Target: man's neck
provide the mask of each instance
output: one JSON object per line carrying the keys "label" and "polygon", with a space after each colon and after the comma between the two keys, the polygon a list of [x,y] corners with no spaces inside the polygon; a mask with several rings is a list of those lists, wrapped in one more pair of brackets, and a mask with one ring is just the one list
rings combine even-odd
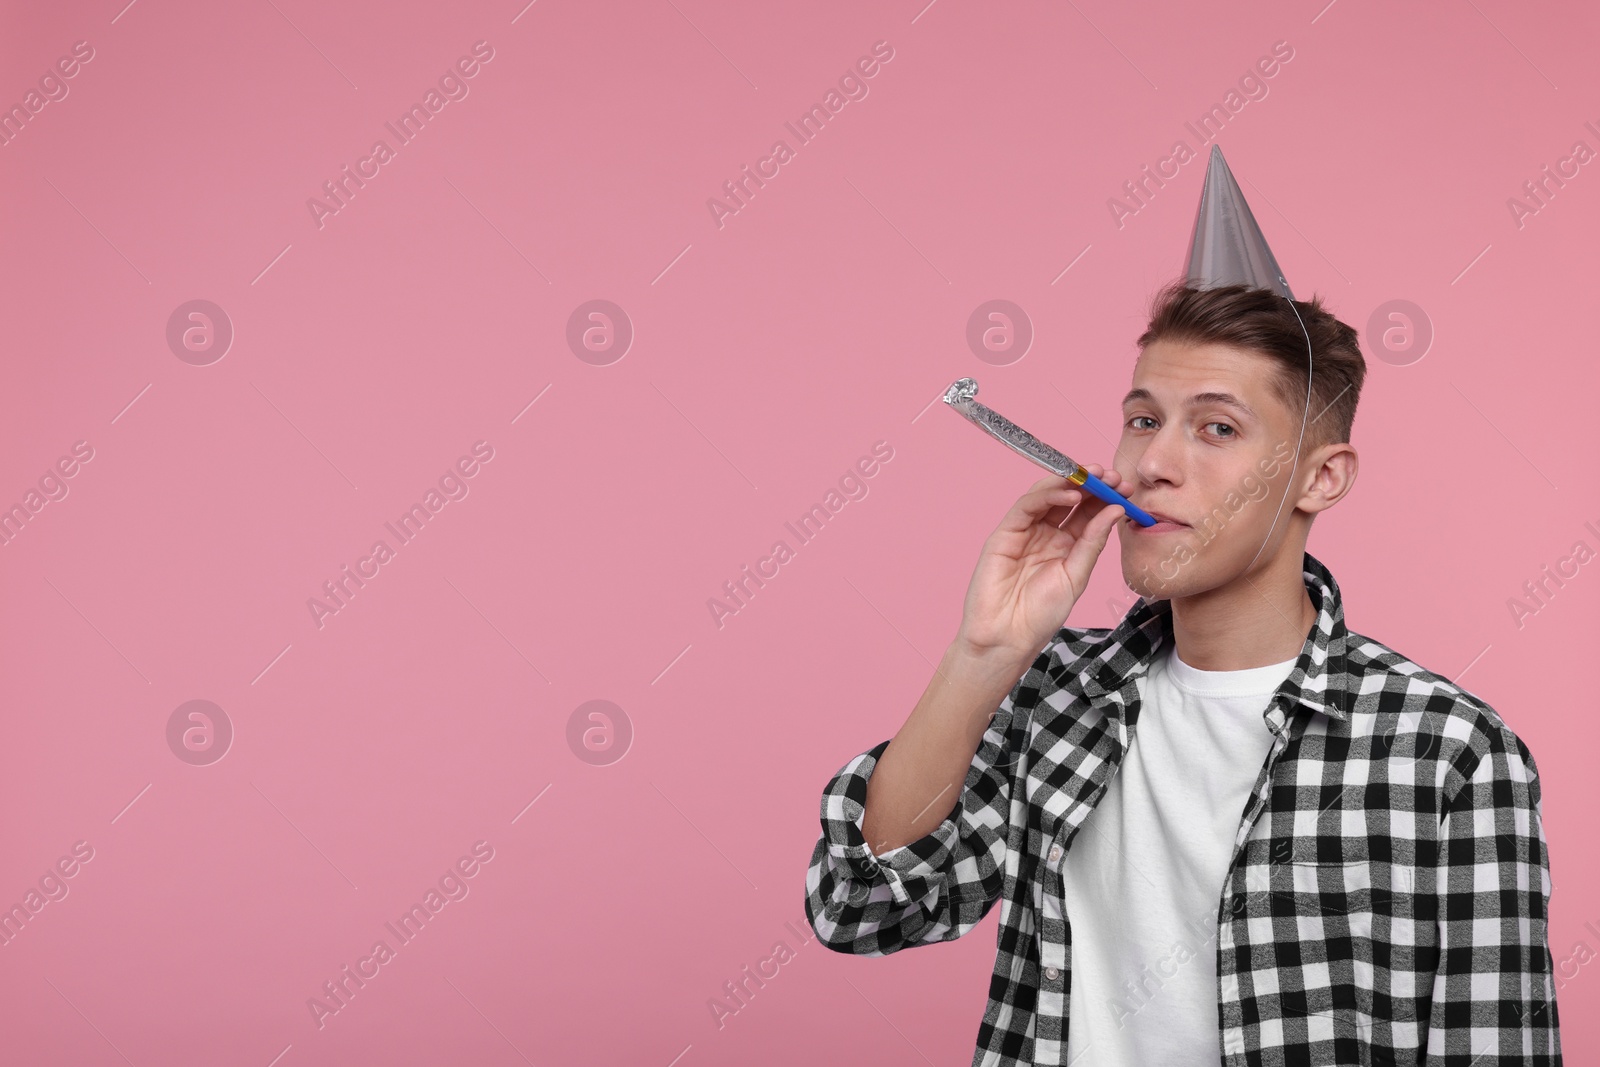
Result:
{"label": "man's neck", "polygon": [[1201,671],[1234,671],[1280,663],[1297,657],[1318,614],[1302,579],[1302,553],[1282,552],[1267,568],[1241,576],[1225,586],[1172,601],[1172,627],[1179,657],[1184,663]]}

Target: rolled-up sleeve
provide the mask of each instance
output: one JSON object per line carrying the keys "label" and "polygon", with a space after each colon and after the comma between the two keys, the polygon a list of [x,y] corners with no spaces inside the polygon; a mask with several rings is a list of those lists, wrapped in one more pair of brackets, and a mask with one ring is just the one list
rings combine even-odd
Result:
{"label": "rolled-up sleeve", "polygon": [[[1038,695],[1028,675],[1001,702],[984,733],[970,765],[959,800],[950,815],[924,837],[875,855],[864,838],[862,824],[868,783],[888,740],[851,759],[829,780],[821,796],[820,817],[822,831],[811,856],[806,881],[806,916],[821,942],[839,952],[877,957],[910,946],[953,940],[975,928],[997,900],[1002,888],[1016,749],[1012,746],[1024,744],[1027,732],[1014,700],[1021,694]],[[1029,675],[1046,661],[1047,649]]]}
{"label": "rolled-up sleeve", "polygon": [[1552,957],[1548,947],[1547,914],[1552,884],[1542,820],[1538,774],[1530,751],[1507,730],[1482,755],[1456,796],[1445,803],[1440,826],[1437,879],[1440,956],[1433,984],[1425,1067],[1557,1067],[1562,1063]]}

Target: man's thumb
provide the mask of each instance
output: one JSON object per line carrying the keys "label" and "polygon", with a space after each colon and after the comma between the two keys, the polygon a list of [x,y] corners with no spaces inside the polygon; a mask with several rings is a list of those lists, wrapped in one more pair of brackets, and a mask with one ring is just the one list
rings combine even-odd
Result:
{"label": "man's thumb", "polygon": [[1120,505],[1111,504],[1107,506],[1104,510],[1110,517],[1097,536],[1099,541],[1102,546],[1107,542],[1112,531],[1118,522],[1126,516],[1126,510]]}

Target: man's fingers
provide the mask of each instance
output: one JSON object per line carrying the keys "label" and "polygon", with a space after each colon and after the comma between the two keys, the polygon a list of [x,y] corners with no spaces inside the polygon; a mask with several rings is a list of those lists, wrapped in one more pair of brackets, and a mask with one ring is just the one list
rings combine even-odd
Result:
{"label": "man's fingers", "polygon": [[1063,522],[1068,519],[1074,509],[1081,500],[1081,491],[1073,490],[1080,494],[1078,499],[1070,499],[1065,503],[1053,506],[1042,516],[1041,521],[1055,527],[1060,528]]}
{"label": "man's fingers", "polygon": [[[1063,523],[1069,521],[1074,512],[1094,511],[1098,499],[1085,487],[1076,485],[1064,478],[1060,479],[1062,491],[1051,497],[1057,502],[1042,519],[1057,528],[1063,528]],[[1081,523],[1073,520],[1072,525],[1081,529]],[[1091,473],[1094,469],[1086,467]]]}
{"label": "man's fingers", "polygon": [[1066,521],[1060,528],[1075,538],[1081,538],[1089,522],[1107,506],[1103,500],[1085,491],[1080,506],[1076,507]]}
{"label": "man's fingers", "polygon": [[[1018,503],[1023,517],[1046,523],[1078,537],[1090,519],[1106,507],[1105,502],[1061,476],[1051,475],[1037,481]],[[1122,482],[1120,473],[1097,464],[1086,464],[1084,469],[1114,488]]]}
{"label": "man's fingers", "polygon": [[1052,474],[1044,477],[1034,483],[1030,488],[1029,492],[1037,492],[1045,488],[1070,485],[1069,481],[1063,477]]}
{"label": "man's fingers", "polygon": [[1061,497],[1063,488],[1071,488],[1065,479],[1051,476],[1037,482],[1013,504],[1002,521],[1003,527],[1014,532],[1024,531],[1032,527]]}

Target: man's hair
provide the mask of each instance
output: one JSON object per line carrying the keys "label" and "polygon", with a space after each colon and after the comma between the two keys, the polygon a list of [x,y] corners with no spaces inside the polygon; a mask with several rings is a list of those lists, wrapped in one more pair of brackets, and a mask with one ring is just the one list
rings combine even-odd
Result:
{"label": "man's hair", "polygon": [[[1198,290],[1181,278],[1158,291],[1152,301],[1148,328],[1136,341],[1141,350],[1157,340],[1193,344],[1219,343],[1266,356],[1277,364],[1270,377],[1271,390],[1293,415],[1307,419],[1303,449],[1307,451],[1328,443],[1348,442],[1366,370],[1357,331],[1328,312],[1314,293],[1310,301],[1294,301],[1298,319],[1287,298],[1271,290],[1239,284]],[[1312,346],[1310,415],[1304,416],[1306,397],[1307,335]]]}

